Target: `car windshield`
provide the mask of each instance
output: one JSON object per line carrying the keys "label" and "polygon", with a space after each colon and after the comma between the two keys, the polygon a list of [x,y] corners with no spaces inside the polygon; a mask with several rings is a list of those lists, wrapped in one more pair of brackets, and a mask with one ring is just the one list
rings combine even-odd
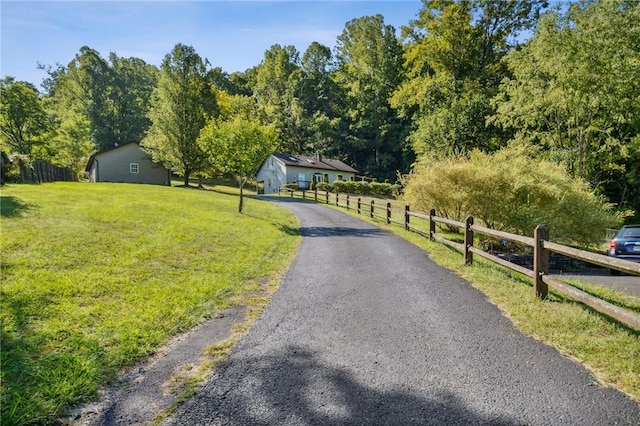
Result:
{"label": "car windshield", "polygon": [[640,227],[636,228],[632,228],[624,229],[622,233],[621,237],[626,238],[640,238]]}

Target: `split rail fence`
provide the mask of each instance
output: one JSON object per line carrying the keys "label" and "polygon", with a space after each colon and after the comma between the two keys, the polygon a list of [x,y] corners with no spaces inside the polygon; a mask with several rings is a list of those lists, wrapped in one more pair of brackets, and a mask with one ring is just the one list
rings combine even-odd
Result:
{"label": "split rail fence", "polygon": [[[403,210],[393,207],[391,202],[382,202],[372,199],[364,203],[361,197],[315,190],[309,191],[298,191],[286,189],[290,196],[342,207],[387,223],[402,226],[407,230],[420,234],[438,242],[454,248],[463,253],[465,264],[472,265],[474,254],[532,278],[535,296],[542,299],[546,298],[550,287],[636,330],[640,330],[640,315],[628,311],[562,282],[549,275],[549,260],[551,252],[596,265],[640,276],[640,264],[566,246],[549,241],[549,229],[544,225],[537,225],[533,238],[500,231],[474,224],[474,217],[467,217],[465,223],[437,216],[434,208],[428,214],[411,211],[410,206],[405,205]],[[526,268],[494,255],[474,246],[475,234],[499,238],[533,248],[533,269]],[[437,223],[464,230],[464,243],[449,240],[437,234]],[[427,230],[415,224],[416,219],[428,226]]]}

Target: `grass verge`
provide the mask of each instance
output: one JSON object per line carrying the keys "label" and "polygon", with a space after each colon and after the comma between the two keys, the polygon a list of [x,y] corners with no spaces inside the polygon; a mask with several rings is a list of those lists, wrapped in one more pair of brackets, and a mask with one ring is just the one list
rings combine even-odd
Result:
{"label": "grass verge", "polygon": [[[617,388],[636,400],[640,402],[640,332],[629,328],[582,304],[566,297],[550,288],[549,297],[543,301],[534,297],[532,284],[529,278],[476,256],[473,266],[465,266],[462,254],[454,249],[430,240],[417,233],[407,231],[396,225],[389,225],[378,219],[370,219],[366,210],[360,216],[352,209],[349,214],[370,222],[402,237],[427,251],[431,260],[455,272],[485,294],[490,301],[499,307],[519,331],[557,348],[563,355],[573,358],[587,367],[601,384]],[[623,293],[578,281],[569,282],[580,289],[630,311],[640,312],[640,298]],[[345,212],[344,208],[331,203],[327,206]],[[386,204],[387,200],[379,200]]]}
{"label": "grass verge", "polygon": [[237,214],[238,196],[186,188],[120,184],[53,183],[38,185],[13,185],[3,188],[0,194],[1,220],[0,262],[2,270],[2,287],[0,291],[0,324],[2,328],[1,371],[2,425],[50,423],[63,414],[68,406],[95,396],[98,388],[114,378],[119,370],[151,354],[170,337],[188,329],[222,309],[242,302],[246,295],[261,289],[260,279],[278,274],[286,268],[299,242],[299,237],[287,231],[298,226],[293,214],[269,203],[251,201],[246,204],[244,214]]}

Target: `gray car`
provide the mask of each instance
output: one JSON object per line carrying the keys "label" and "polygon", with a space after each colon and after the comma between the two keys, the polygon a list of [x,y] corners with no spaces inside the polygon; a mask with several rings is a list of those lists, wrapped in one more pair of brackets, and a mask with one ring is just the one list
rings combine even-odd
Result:
{"label": "gray car", "polygon": [[[628,225],[621,228],[616,235],[610,242],[609,255],[617,258],[636,262],[640,262],[640,224],[638,225]],[[610,271],[612,275],[618,275],[620,272],[616,270],[612,269]]]}

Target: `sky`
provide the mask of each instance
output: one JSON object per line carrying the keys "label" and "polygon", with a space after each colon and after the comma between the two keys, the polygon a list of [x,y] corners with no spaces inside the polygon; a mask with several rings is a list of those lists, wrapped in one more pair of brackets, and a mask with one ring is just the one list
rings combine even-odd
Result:
{"label": "sky", "polygon": [[332,1],[237,1],[156,1],[143,0],[131,1],[10,1],[0,0],[1,43],[0,76],[13,76],[18,80],[30,82],[39,87],[47,73],[37,69],[38,63],[51,66],[68,64],[84,45],[96,49],[104,59],[113,51],[120,57],[136,57],[157,66],[177,43],[191,45],[201,57],[208,59],[212,67],[220,67],[227,72],[244,71],[260,63],[266,50],[274,44],[294,45],[301,55],[314,40],[333,49],[347,22],[358,17],[380,14],[384,16],[386,24],[393,25],[398,30],[416,17],[422,5],[421,0],[397,0],[375,1],[354,0]]}

